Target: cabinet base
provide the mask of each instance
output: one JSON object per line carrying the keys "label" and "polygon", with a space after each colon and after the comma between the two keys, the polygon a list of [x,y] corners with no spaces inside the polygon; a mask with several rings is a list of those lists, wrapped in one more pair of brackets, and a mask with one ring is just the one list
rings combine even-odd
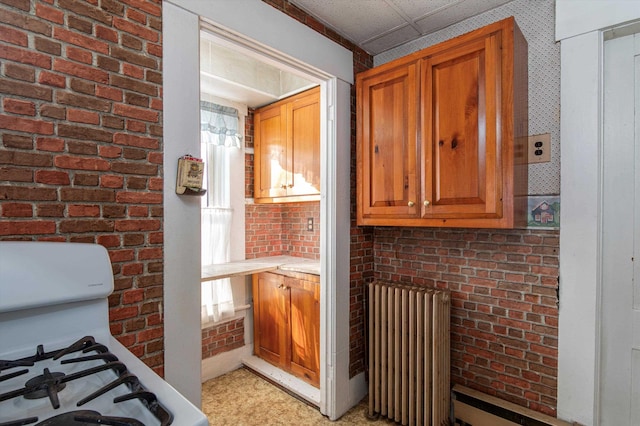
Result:
{"label": "cabinet base", "polygon": [[281,388],[293,396],[317,408],[320,406],[320,389],[316,388],[302,380],[290,374],[255,356],[250,356],[242,360],[243,365],[250,370],[262,377],[266,380]]}

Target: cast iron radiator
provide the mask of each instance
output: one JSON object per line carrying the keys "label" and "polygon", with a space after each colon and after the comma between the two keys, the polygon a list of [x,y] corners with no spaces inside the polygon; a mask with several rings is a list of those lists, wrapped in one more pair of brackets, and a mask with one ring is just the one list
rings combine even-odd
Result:
{"label": "cast iron radiator", "polygon": [[369,404],[368,413],[370,417],[382,416],[403,425],[439,426],[449,424],[450,406],[450,298],[448,291],[377,281],[369,284],[368,306],[369,354]]}

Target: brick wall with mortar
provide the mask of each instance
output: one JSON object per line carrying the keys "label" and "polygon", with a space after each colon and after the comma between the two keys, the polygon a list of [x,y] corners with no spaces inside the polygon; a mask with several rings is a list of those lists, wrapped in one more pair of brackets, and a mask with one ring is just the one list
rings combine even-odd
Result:
{"label": "brick wall with mortar", "polygon": [[134,0],[116,1],[41,0],[1,0],[0,5],[0,125],[2,136],[0,151],[0,238],[6,240],[39,240],[100,243],[108,249],[115,275],[115,291],[109,300],[111,331],[120,341],[159,373],[163,375],[163,325],[160,308],[163,301],[162,120],[162,13],[160,1]]}
{"label": "brick wall with mortar", "polygon": [[557,296],[559,256],[559,232],[550,230],[506,230],[386,228],[375,228],[374,243],[375,278],[383,280],[404,282],[417,285],[450,289],[452,298],[451,339],[452,381],[474,388],[526,407],[555,416],[557,403],[557,369],[558,303]]}
{"label": "brick wall with mortar", "polygon": [[206,328],[202,330],[202,358],[204,359],[244,346],[244,318],[240,318],[229,321]]}
{"label": "brick wall with mortar", "polygon": [[[320,238],[319,234],[320,216],[319,202],[305,202],[301,203],[263,204],[249,204],[245,206],[245,252],[248,259],[268,256],[287,255],[311,259],[320,259]],[[313,218],[313,231],[307,231],[307,218]]]}

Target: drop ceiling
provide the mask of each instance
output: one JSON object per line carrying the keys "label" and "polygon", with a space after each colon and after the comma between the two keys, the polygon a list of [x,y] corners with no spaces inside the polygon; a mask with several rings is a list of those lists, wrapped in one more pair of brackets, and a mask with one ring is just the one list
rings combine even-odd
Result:
{"label": "drop ceiling", "polygon": [[289,0],[289,1],[370,54],[374,56],[385,51],[439,30],[512,1],[513,0]]}
{"label": "drop ceiling", "polygon": [[[510,2],[511,0],[288,0],[293,4],[372,55],[378,54]],[[316,85],[312,82],[260,62],[254,58],[220,45],[215,37],[203,30],[201,40],[201,90],[205,93],[256,108]]]}

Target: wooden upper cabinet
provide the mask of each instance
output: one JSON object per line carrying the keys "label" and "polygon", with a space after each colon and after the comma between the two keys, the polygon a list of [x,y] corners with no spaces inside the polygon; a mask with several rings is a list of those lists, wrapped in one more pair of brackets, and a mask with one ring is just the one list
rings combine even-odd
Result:
{"label": "wooden upper cabinet", "polygon": [[287,104],[287,119],[291,124],[290,151],[291,171],[287,188],[287,196],[314,195],[320,194],[320,96],[319,87],[296,98]]}
{"label": "wooden upper cabinet", "polygon": [[358,117],[358,133],[363,141],[368,141],[360,146],[357,171],[357,179],[363,190],[358,192],[359,218],[381,216],[416,218],[420,215],[420,208],[416,203],[418,199],[418,184],[419,172],[417,168],[417,67],[415,63],[358,79],[357,100],[361,108]]}
{"label": "wooden upper cabinet", "polygon": [[287,171],[287,146],[286,105],[274,105],[256,111],[254,115],[254,193],[255,199],[286,196],[286,184],[288,180]]}
{"label": "wooden upper cabinet", "polygon": [[[358,225],[467,227],[478,228],[510,228],[526,224],[527,167],[526,163],[527,109],[527,49],[525,40],[512,17],[357,75],[358,163]],[[406,95],[406,105],[417,103],[417,124],[412,129],[413,112],[407,109],[408,117],[392,113],[398,97],[390,91],[383,97],[372,97],[371,83],[381,78],[386,81],[390,74],[410,76],[416,71],[417,77],[413,93]],[[403,160],[394,159],[394,166],[381,169],[375,153],[382,134],[385,138],[392,133],[389,139],[397,151],[406,146],[414,148],[405,152]],[[418,173],[417,194],[408,193],[413,181],[407,177],[412,169]],[[394,209],[402,202],[414,207],[416,211]],[[380,110],[386,109],[386,122],[380,122]],[[397,184],[404,179],[404,188]],[[386,204],[385,208],[374,208]]]}
{"label": "wooden upper cabinet", "polygon": [[423,179],[423,217],[430,218],[500,217],[502,213],[501,196],[502,176],[496,153],[500,151],[497,138],[499,121],[497,117],[500,95],[500,50],[499,35],[494,33],[485,38],[436,54],[423,60],[422,69],[422,94],[423,104],[421,144],[425,167]]}
{"label": "wooden upper cabinet", "polygon": [[320,192],[320,91],[317,87],[256,110],[254,117],[254,195],[256,203],[318,200]]}

